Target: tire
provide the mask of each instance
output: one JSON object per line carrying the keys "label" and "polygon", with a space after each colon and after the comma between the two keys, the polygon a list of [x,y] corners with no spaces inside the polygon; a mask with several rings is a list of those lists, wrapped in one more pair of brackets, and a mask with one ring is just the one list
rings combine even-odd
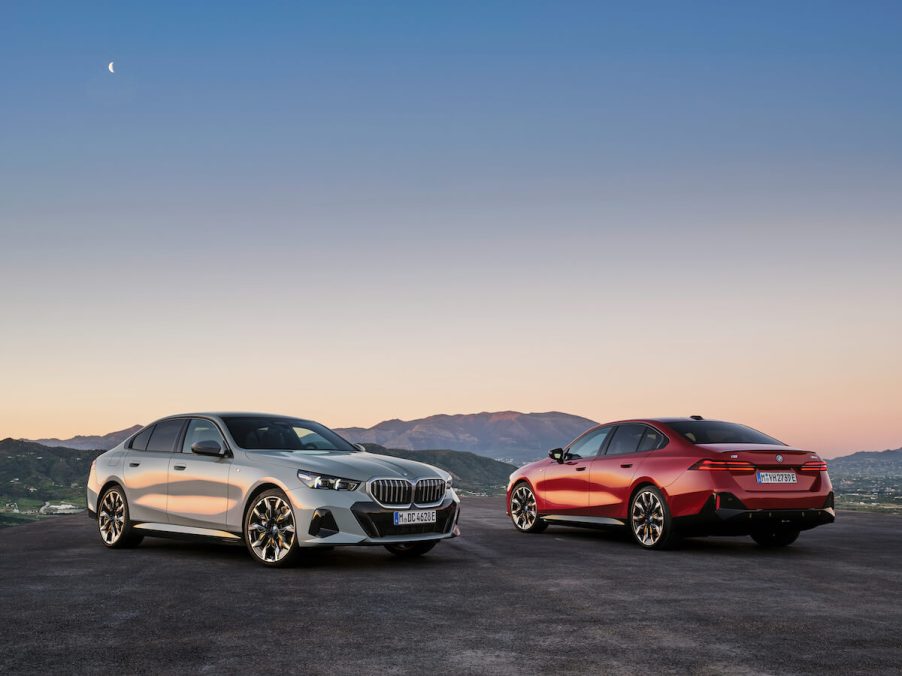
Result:
{"label": "tire", "polygon": [[524,481],[515,486],[511,493],[508,507],[512,522],[518,531],[526,533],[541,533],[548,527],[548,523],[538,516],[535,496],[530,486]]}
{"label": "tire", "polygon": [[800,531],[796,529],[777,526],[773,526],[753,532],[751,536],[758,545],[765,548],[777,548],[787,546],[795,542],[799,535]]}
{"label": "tire", "polygon": [[653,486],[643,486],[636,492],[631,501],[628,516],[628,526],[635,542],[645,549],[666,549],[672,547],[678,539],[673,525],[673,521],[666,500],[660,491]]}
{"label": "tire", "polygon": [[285,567],[295,564],[299,556],[299,547],[296,535],[296,522],[290,502],[284,492],[278,489],[269,489],[255,496],[248,505],[244,518],[243,533],[246,546],[253,559],[260,564],[269,567]]}
{"label": "tire", "polygon": [[385,545],[386,549],[393,554],[401,558],[415,558],[424,555],[433,549],[439,542],[434,540],[432,541],[427,541],[391,544]]}
{"label": "tire", "polygon": [[98,503],[97,518],[98,530],[101,540],[106,547],[118,549],[137,547],[143,539],[143,535],[135,531],[129,516],[127,499],[123,488],[118,485],[113,485],[103,492]]}

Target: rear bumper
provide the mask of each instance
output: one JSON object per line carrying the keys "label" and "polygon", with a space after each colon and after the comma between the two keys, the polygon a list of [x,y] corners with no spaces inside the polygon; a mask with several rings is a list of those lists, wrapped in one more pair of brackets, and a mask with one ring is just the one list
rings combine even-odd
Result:
{"label": "rear bumper", "polygon": [[734,496],[727,507],[723,506],[725,500],[719,500],[713,495],[699,514],[674,519],[675,526],[682,532],[690,534],[727,535],[740,535],[749,534],[764,527],[777,525],[800,530],[806,530],[835,522],[835,513],[831,493],[824,506],[819,508],[793,509],[747,509]]}

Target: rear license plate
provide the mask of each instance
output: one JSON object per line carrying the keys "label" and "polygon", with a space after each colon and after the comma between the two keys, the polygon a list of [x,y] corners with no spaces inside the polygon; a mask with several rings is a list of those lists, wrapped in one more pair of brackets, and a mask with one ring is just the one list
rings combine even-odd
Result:
{"label": "rear license plate", "polygon": [[436,510],[412,510],[408,511],[394,511],[394,526],[416,524],[431,524],[436,523]]}
{"label": "rear license plate", "polygon": [[759,484],[793,484],[797,482],[796,474],[792,471],[769,471],[757,471],[757,480]]}

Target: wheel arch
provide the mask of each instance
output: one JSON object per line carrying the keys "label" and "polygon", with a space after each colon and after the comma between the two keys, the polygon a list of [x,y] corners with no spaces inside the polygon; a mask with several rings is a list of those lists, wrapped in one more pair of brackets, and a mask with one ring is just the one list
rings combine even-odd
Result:
{"label": "wheel arch", "polygon": [[526,475],[518,477],[514,482],[512,482],[506,496],[505,510],[508,516],[510,516],[510,503],[511,497],[516,487],[522,484],[526,484],[532,492],[536,499],[537,504],[541,504],[541,499],[536,490],[533,484]]}
{"label": "wheel arch", "polygon": [[670,497],[664,488],[648,477],[642,477],[634,481],[634,482],[629,494],[629,497],[624,506],[624,518],[628,518],[632,502],[638,491],[645,487],[650,486],[659,491],[669,506],[670,501]]}
{"label": "wheel arch", "polygon": [[116,477],[109,477],[102,485],[98,491],[94,506],[95,510],[95,513],[99,512],[99,508],[100,502],[103,496],[108,489],[114,486],[116,486],[120,488],[125,496],[126,502],[128,501],[128,496],[125,487],[124,482]]}
{"label": "wheel arch", "polygon": [[242,509],[242,516],[240,528],[243,535],[248,509],[257,496],[268,490],[275,489],[279,490],[287,494],[285,487],[271,480],[263,480],[255,486],[248,494]]}

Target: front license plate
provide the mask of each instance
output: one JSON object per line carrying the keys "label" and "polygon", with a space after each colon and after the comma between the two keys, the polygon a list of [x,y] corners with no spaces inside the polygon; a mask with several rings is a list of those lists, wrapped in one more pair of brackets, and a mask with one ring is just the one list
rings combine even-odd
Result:
{"label": "front license plate", "polygon": [[413,510],[409,511],[394,511],[394,526],[416,524],[427,524],[436,523],[436,510]]}
{"label": "front license plate", "polygon": [[757,474],[757,480],[759,484],[793,484],[797,482],[796,474],[792,471],[783,471],[775,472],[759,471]]}

